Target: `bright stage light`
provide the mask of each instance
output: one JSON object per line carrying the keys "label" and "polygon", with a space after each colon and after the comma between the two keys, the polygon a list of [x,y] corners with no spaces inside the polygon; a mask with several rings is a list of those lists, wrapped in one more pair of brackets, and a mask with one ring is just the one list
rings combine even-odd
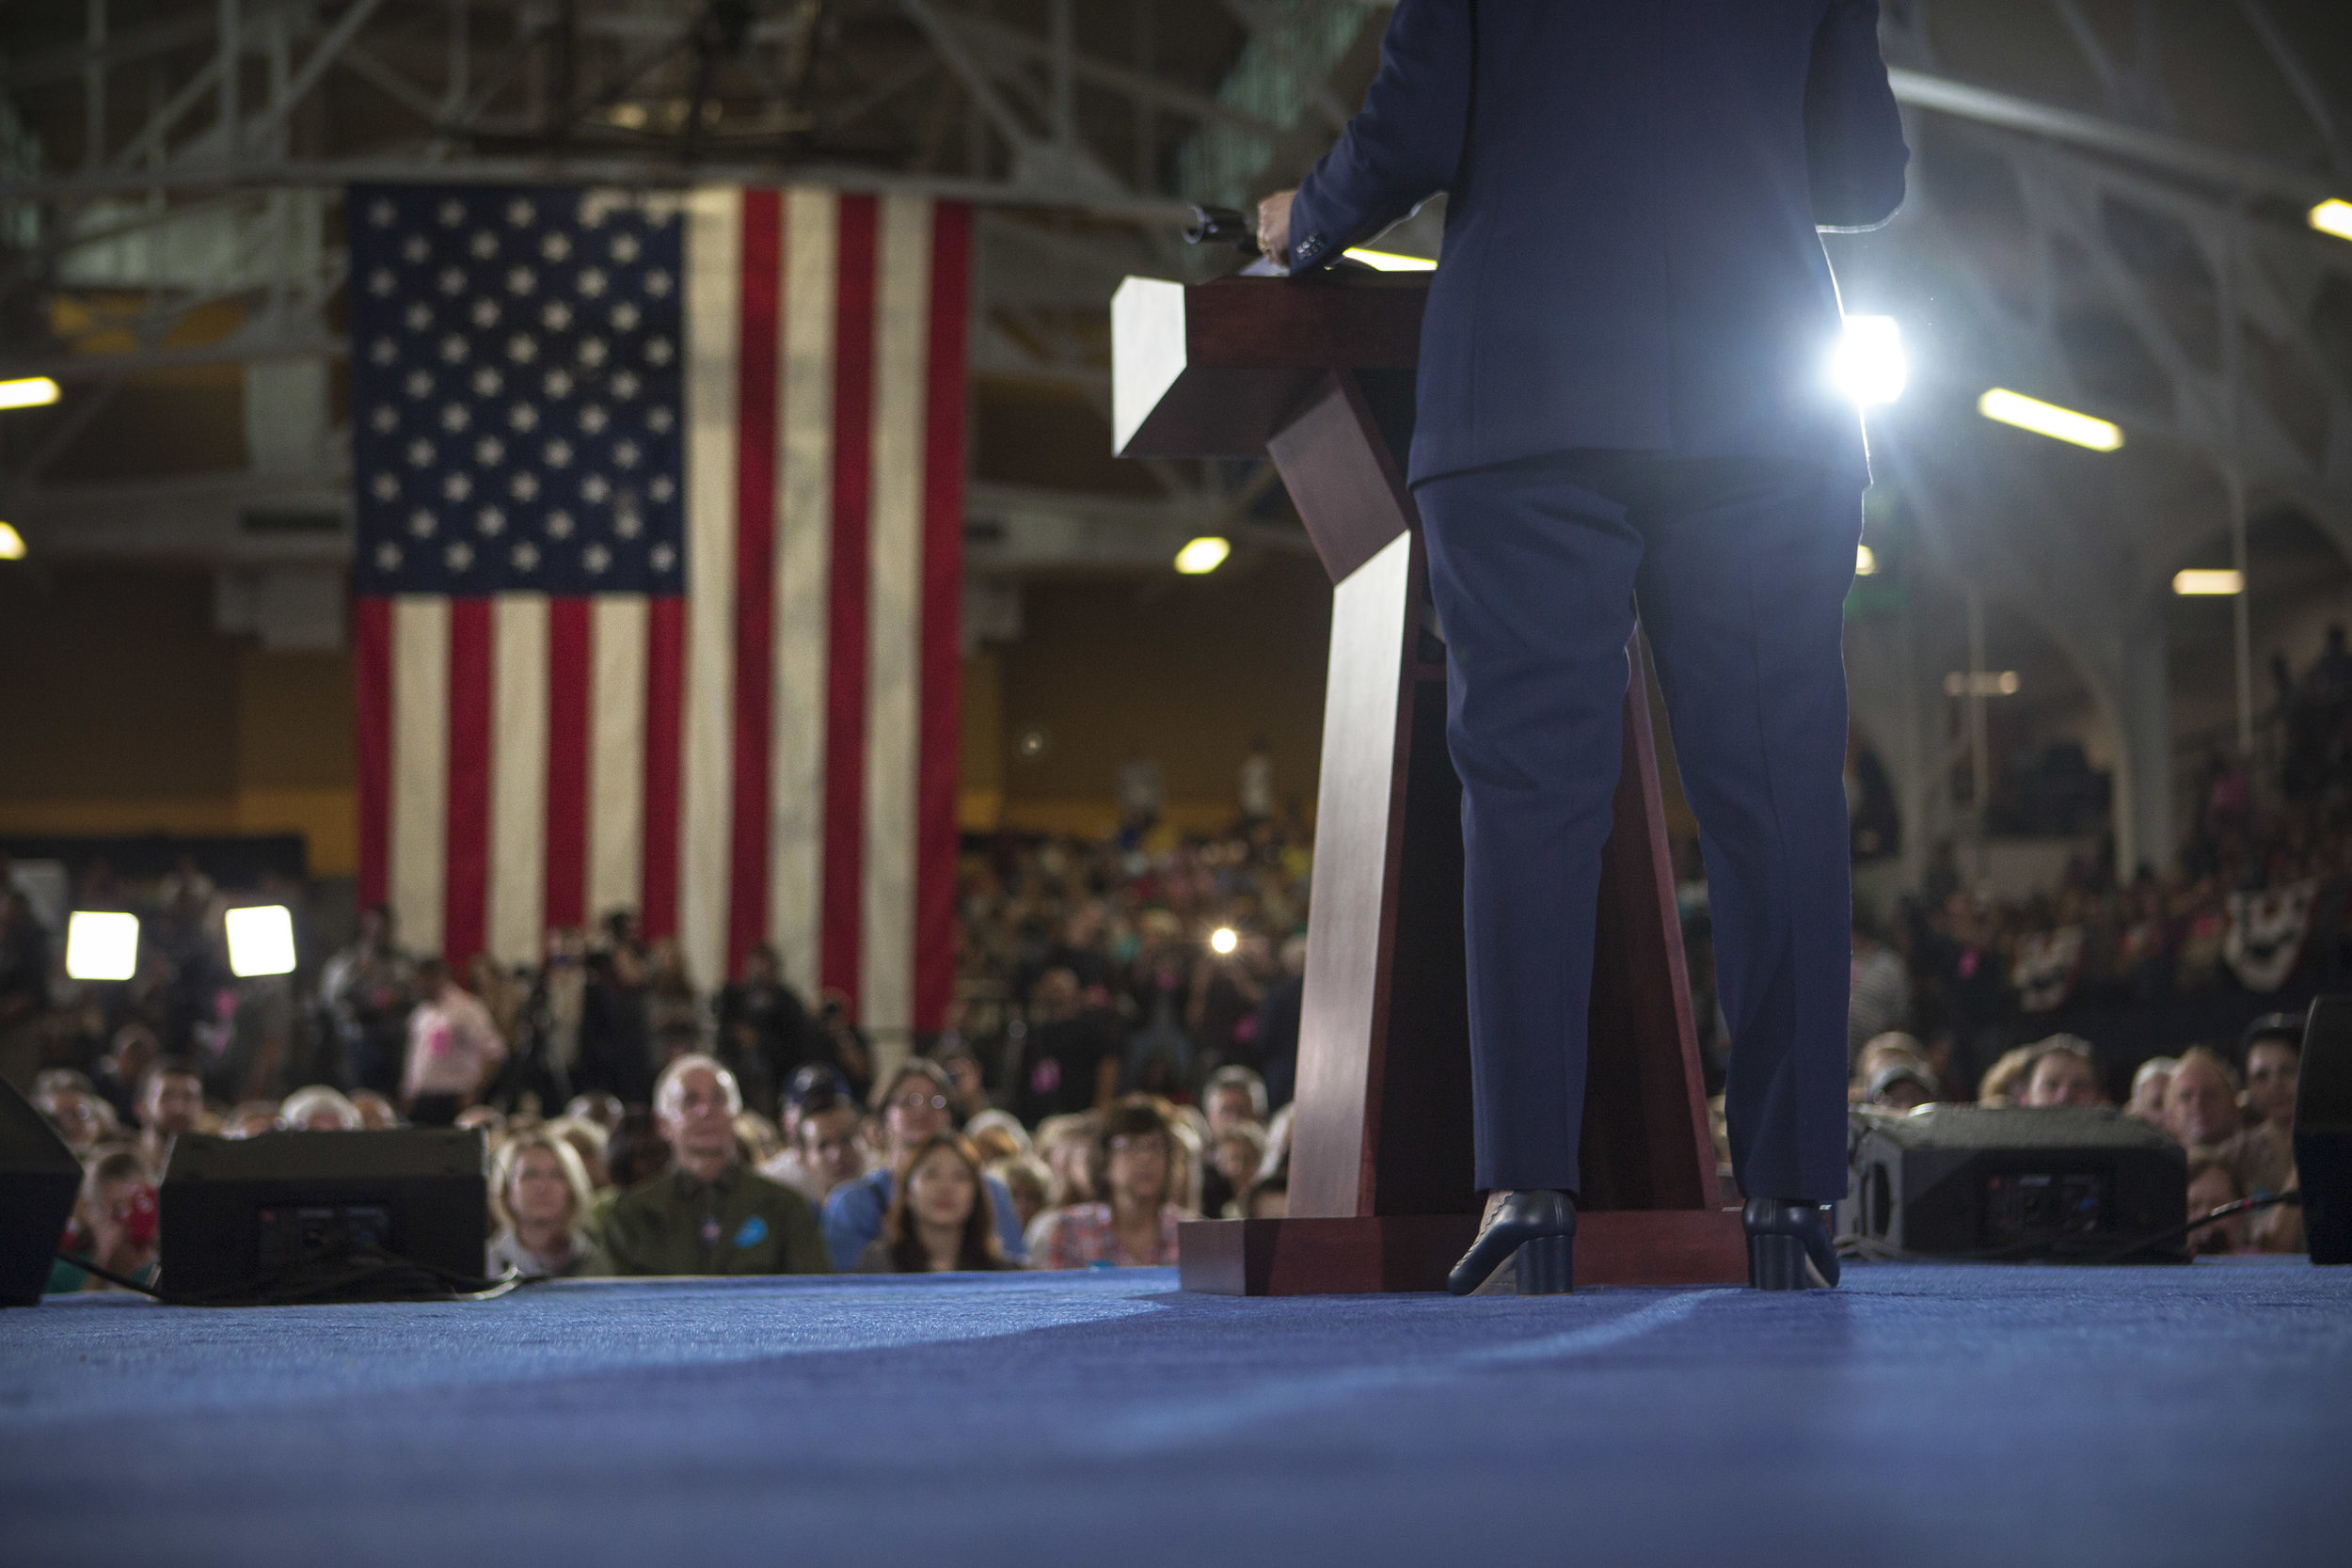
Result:
{"label": "bright stage light", "polygon": [[2308,215],[2311,226],[2316,230],[2342,239],[2352,240],[2352,201],[2331,198],[2312,206]]}
{"label": "bright stage light", "polygon": [[1434,271],[1438,265],[1437,260],[1357,247],[1345,250],[1343,255],[1384,272],[1420,272]]}
{"label": "bright stage light", "polygon": [[1986,418],[2096,451],[2112,451],[2125,444],[2122,428],[2107,421],[1997,387],[1985,392],[1979,400],[1979,410]]}
{"label": "bright stage light", "polygon": [[1855,570],[1855,576],[1868,576],[1875,575],[1877,568],[1875,554],[1867,545],[1858,545]]}
{"label": "bright stage light", "polygon": [[1219,927],[1211,933],[1208,943],[1212,951],[1220,956],[1228,956],[1234,952],[1238,945],[1238,935],[1231,927]]}
{"label": "bright stage light", "polygon": [[127,981],[135,974],[139,927],[138,918],[131,913],[76,911],[69,918],[66,967],[69,977],[78,981]]}
{"label": "bright stage light", "polygon": [[1947,696],[1958,697],[1966,695],[1992,696],[2015,695],[2020,689],[2020,678],[2016,671],[1969,673],[1955,671],[1946,676],[1944,686]]}
{"label": "bright stage light", "polygon": [[2244,590],[2243,575],[2235,569],[2186,569],[2177,573],[2172,580],[2173,593],[2183,596],[2234,596]]}
{"label": "bright stage light", "polygon": [[1834,356],[1833,373],[1841,389],[1856,403],[1867,406],[1892,403],[1899,397],[1907,382],[1907,363],[1899,325],[1894,318],[1875,315],[1857,315],[1845,318],[1843,339]]}
{"label": "bright stage light", "polygon": [[26,553],[26,546],[21,534],[14,527],[5,522],[0,522],[0,560],[23,560]]}
{"label": "bright stage light", "polygon": [[1231,547],[1228,541],[1221,537],[1204,536],[1190,541],[1176,555],[1174,564],[1177,571],[1188,575],[1202,575],[1216,570],[1228,557]]}
{"label": "bright stage light", "polygon": [[281,905],[234,908],[226,912],[225,921],[230,968],[235,976],[244,977],[289,974],[295,968],[295,953],[290,910]]}
{"label": "bright stage light", "polygon": [[46,405],[59,401],[60,388],[54,379],[44,376],[37,376],[11,380],[0,381],[0,409]]}

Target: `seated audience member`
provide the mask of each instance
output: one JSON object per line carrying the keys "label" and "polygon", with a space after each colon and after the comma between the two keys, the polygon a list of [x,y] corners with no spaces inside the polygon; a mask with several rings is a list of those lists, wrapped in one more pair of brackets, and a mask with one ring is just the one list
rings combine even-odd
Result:
{"label": "seated audience member", "polygon": [[363,1130],[363,1122],[358,1108],[339,1091],[329,1086],[313,1085],[296,1090],[282,1102],[277,1118],[284,1129],[299,1132],[341,1132]]}
{"label": "seated audience member", "polygon": [[232,1139],[248,1138],[281,1130],[278,1102],[265,1101],[248,1101],[236,1105],[222,1121],[222,1136]]}
{"label": "seated audience member", "polygon": [[2038,1052],[2037,1046],[2022,1046],[2004,1053],[1984,1074],[1979,1084],[1977,1103],[1981,1106],[1994,1107],[2017,1104]]}
{"label": "seated audience member", "polygon": [[785,1152],[785,1144],[776,1124],[758,1112],[746,1110],[735,1118],[735,1129],[739,1139],[744,1147],[746,1162],[756,1168]]}
{"label": "seated audience member", "polygon": [[450,1126],[496,1077],[507,1052],[485,1004],[457,986],[442,960],[428,958],[418,962],[414,973],[420,1000],[409,1017],[405,1065],[402,1082],[402,1098],[411,1120],[418,1126]]}
{"label": "seated audience member", "polygon": [[[2217,1153],[2201,1151],[2190,1155],[2188,1172],[2186,1219],[2192,1220],[2245,1196],[2228,1163]],[[2239,1214],[2198,1228],[2189,1234],[2188,1244],[2193,1253],[2227,1253],[2244,1250],[2247,1215]]]}
{"label": "seated audience member", "polygon": [[1238,1218],[1257,1220],[1287,1218],[1288,1162],[1286,1158],[1274,1164],[1257,1178],[1238,1201]]}
{"label": "seated audience member", "polygon": [[675,1166],[668,1174],[641,1183],[619,1196],[604,1213],[597,1232],[617,1275],[757,1275],[828,1272],[824,1240],[809,1205],[800,1195],[742,1164],[733,1123],[742,1106],[734,1076],[712,1057],[690,1052],[672,1060],[656,1082],[655,1105],[660,1132],[673,1152]]}
{"label": "seated audience member", "polygon": [[[882,1082],[878,1097],[889,1164],[831,1191],[823,1209],[824,1235],[837,1272],[854,1271],[867,1245],[882,1233],[884,1219],[895,1197],[895,1170],[914,1148],[950,1130],[950,1084],[944,1069],[931,1060],[913,1057]],[[999,1182],[985,1180],[1005,1257],[1019,1263],[1027,1256],[1010,1199]]]}
{"label": "seated audience member", "polygon": [[1228,1065],[1212,1073],[1204,1085],[1200,1101],[1211,1142],[1235,1125],[1246,1123],[1263,1128],[1267,1115],[1267,1098],[1264,1081],[1247,1066]]}
{"label": "seated audience member", "polygon": [[789,1160],[797,1147],[799,1119],[811,1097],[821,1090],[829,1102],[852,1101],[853,1097],[846,1081],[837,1070],[825,1064],[807,1064],[797,1069],[785,1085],[780,1098],[778,1126],[785,1143],[785,1157]]}
{"label": "seated audience member", "polygon": [[1886,1068],[1899,1063],[1914,1067],[1922,1077],[1937,1086],[1929,1099],[1941,1099],[1940,1085],[1929,1052],[1913,1035],[1899,1031],[1887,1031],[1867,1039],[1855,1060],[1849,1099],[1867,1101],[1868,1087]]}
{"label": "seated audience member", "polygon": [[2097,1069],[2089,1044],[2070,1036],[2059,1036],[2042,1042],[2026,1078],[2020,1104],[2035,1108],[2098,1105],[2104,1102]]}
{"label": "seated audience member", "polygon": [[2125,1107],[2127,1116],[2161,1129],[2166,1126],[2165,1104],[2169,1077],[2178,1066],[2178,1058],[2159,1055],[2143,1062],[2135,1073],[2130,1098]]}
{"label": "seated audience member", "polygon": [[861,1118],[857,1109],[836,1094],[831,1082],[807,1090],[802,1097],[796,1122],[797,1148],[784,1150],[762,1166],[762,1173],[795,1189],[820,1212],[834,1190],[867,1175],[865,1150],[859,1135]]}
{"label": "seated audience member", "polygon": [[2167,1085],[2164,1124],[2174,1139],[2192,1150],[2217,1149],[2234,1138],[2243,1128],[2233,1073],[2224,1061],[2211,1051],[2199,1045],[2184,1052]]}
{"label": "seated audience member", "polygon": [[[2288,1190],[2296,1185],[2291,1139],[2284,1130],[2263,1124],[2244,1127],[2233,1071],[2219,1055],[2204,1046],[2195,1046],[2183,1053],[2167,1087],[2166,1130],[2188,1149],[2193,1162],[2200,1153],[2210,1154],[2226,1166],[2239,1197]],[[2250,1232],[2257,1244],[2266,1251],[2300,1251],[2304,1244],[2298,1212],[2276,1208],[2259,1212]]]}
{"label": "seated audience member", "polygon": [[[122,1135],[110,1105],[87,1085],[87,1080],[76,1083],[53,1080],[35,1099],[35,1102],[77,1159],[86,1158],[100,1146],[116,1141]],[[72,1078],[81,1080],[77,1072]]]}
{"label": "seated audience member", "polygon": [[359,1114],[363,1131],[381,1131],[397,1129],[401,1124],[398,1114],[389,1099],[375,1090],[361,1089],[353,1092],[348,1098]]}
{"label": "seated audience member", "polygon": [[[140,1152],[126,1146],[105,1150],[90,1162],[85,1176],[74,1213],[77,1253],[109,1272],[144,1284],[152,1284],[157,1266],[159,1205],[156,1189]],[[46,1290],[50,1293],[119,1289],[92,1274],[59,1260],[53,1268]]]}
{"label": "seated audience member", "polygon": [[510,1270],[531,1277],[611,1275],[612,1267],[584,1226],[592,1196],[587,1174],[574,1148],[561,1137],[541,1130],[518,1134],[501,1147],[493,1166],[492,1209],[500,1227],[485,1247],[485,1274],[494,1278]]}
{"label": "seated audience member", "polygon": [[1880,1069],[1866,1087],[1864,1101],[1870,1108],[1903,1115],[1936,1100],[1936,1086],[1931,1076],[1920,1067],[1909,1062],[1896,1060]]}
{"label": "seated audience member", "polygon": [[987,1190],[980,1164],[970,1144],[950,1132],[932,1136],[911,1151],[882,1232],[860,1255],[858,1273],[903,1273],[993,1272],[1018,1267],[1004,1258],[984,1196]]}
{"label": "seated audience member", "polygon": [[1050,1168],[1034,1154],[1026,1153],[997,1159],[984,1166],[988,1174],[1003,1184],[1011,1198],[1016,1217],[1025,1234],[1039,1213],[1054,1206],[1054,1180]]}
{"label": "seated audience member", "polygon": [[488,1142],[495,1143],[507,1129],[508,1117],[494,1105],[475,1104],[467,1107],[456,1115],[450,1125],[460,1131],[481,1131]]}
{"label": "seated audience member", "polygon": [[167,1167],[172,1145],[182,1132],[202,1130],[205,1117],[201,1078],[193,1062],[183,1057],[160,1057],[151,1065],[141,1085],[138,1103],[141,1148],[151,1171],[160,1176]]}
{"label": "seated audience member", "polygon": [[1246,1121],[1232,1124],[1214,1136],[1202,1180],[1201,1213],[1210,1217],[1234,1217],[1237,1200],[1251,1185],[1264,1163],[1267,1146],[1263,1130],[1260,1125]]}
{"label": "seated audience member", "polygon": [[1027,1131],[1008,1112],[992,1109],[980,1112],[966,1123],[963,1132],[986,1164],[1032,1152],[1032,1143]]}
{"label": "seated audience member", "polygon": [[602,1192],[611,1185],[607,1157],[608,1136],[601,1125],[565,1116],[554,1118],[544,1124],[540,1131],[567,1144],[579,1159],[592,1193]]}
{"label": "seated audience member", "polygon": [[135,1019],[116,1030],[108,1053],[93,1065],[91,1077],[94,1089],[113,1108],[119,1125],[130,1126],[140,1121],[140,1097],[145,1079],[162,1052],[155,1031],[145,1022]]}
{"label": "seated audience member", "polygon": [[1184,1212],[1171,1198],[1178,1153],[1168,1114],[1156,1099],[1136,1094],[1117,1101],[1104,1116],[1100,1143],[1107,1201],[1079,1204],[1045,1212],[1038,1218],[1037,1267],[1057,1270],[1107,1266],[1129,1267],[1171,1266],[1177,1261],[1177,1227]]}
{"label": "seated audience member", "polygon": [[2246,1107],[2254,1123],[2291,1132],[2295,1101],[2298,1085],[2303,1020],[2296,1015],[2275,1013],[2257,1020],[2245,1035]]}
{"label": "seated audience member", "polygon": [[617,1130],[627,1108],[618,1097],[609,1092],[599,1090],[575,1095],[564,1109],[565,1117],[592,1122],[603,1128],[608,1134]]}
{"label": "seated audience member", "polygon": [[1033,1150],[1045,1162],[1052,1173],[1062,1203],[1071,1204],[1091,1201],[1097,1196],[1098,1174],[1094,1164],[1099,1144],[1100,1121],[1098,1113],[1088,1112],[1052,1117],[1039,1124],[1033,1141]]}

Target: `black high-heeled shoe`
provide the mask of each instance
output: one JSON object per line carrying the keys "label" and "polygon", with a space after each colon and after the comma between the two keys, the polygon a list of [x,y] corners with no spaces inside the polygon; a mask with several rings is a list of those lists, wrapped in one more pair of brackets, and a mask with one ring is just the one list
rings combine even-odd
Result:
{"label": "black high-heeled shoe", "polygon": [[1822,1207],[1806,1201],[1760,1197],[1749,1199],[1743,1208],[1751,1287],[1766,1291],[1804,1290],[1816,1282],[1807,1274],[1808,1263],[1822,1285],[1834,1287],[1839,1283],[1841,1271]]}
{"label": "black high-heeled shoe", "polygon": [[1566,1293],[1573,1290],[1572,1252],[1577,1215],[1571,1196],[1559,1191],[1524,1191],[1510,1193],[1449,1276],[1449,1291],[1456,1296],[1470,1294],[1516,1253],[1518,1257],[1518,1292],[1523,1295]]}

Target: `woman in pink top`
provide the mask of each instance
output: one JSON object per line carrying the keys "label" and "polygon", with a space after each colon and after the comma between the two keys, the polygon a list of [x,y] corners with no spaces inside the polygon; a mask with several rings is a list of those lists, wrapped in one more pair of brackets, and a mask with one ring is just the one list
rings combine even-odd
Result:
{"label": "woman in pink top", "polygon": [[493,1080],[506,1054],[506,1048],[483,1003],[455,985],[440,959],[420,960],[414,974],[421,1000],[409,1018],[406,1061],[402,1092],[411,1121],[420,1126],[447,1126]]}
{"label": "woman in pink top", "polygon": [[1184,1213],[1169,1197],[1180,1187],[1174,1177],[1179,1151],[1167,1112],[1156,1098],[1136,1094],[1115,1103],[1104,1116],[1099,1147],[1109,1201],[1073,1205],[1040,1215],[1029,1249],[1036,1267],[1044,1269],[1172,1266],[1177,1262],[1177,1227]]}

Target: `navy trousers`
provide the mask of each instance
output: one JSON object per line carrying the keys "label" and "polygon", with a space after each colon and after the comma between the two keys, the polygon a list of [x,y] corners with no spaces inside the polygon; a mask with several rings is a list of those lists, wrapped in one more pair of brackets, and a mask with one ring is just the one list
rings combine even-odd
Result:
{"label": "navy trousers", "polygon": [[1449,751],[1462,783],[1466,925],[1479,1185],[1484,1189],[1576,1189],[1599,868],[1620,766],[1628,641],[1638,608],[1666,693],[1682,784],[1697,819],[1709,887],[1719,986],[1732,1043],[1725,1098],[1735,1174],[1745,1196],[1830,1201],[1846,1192],[1846,1034],[1851,928],[1850,849],[1842,775],[1848,731],[1841,623],[1861,530],[1856,481],[1800,463],[1575,451],[1440,476],[1414,488],[1425,527],[1432,593],[1449,651]]}

